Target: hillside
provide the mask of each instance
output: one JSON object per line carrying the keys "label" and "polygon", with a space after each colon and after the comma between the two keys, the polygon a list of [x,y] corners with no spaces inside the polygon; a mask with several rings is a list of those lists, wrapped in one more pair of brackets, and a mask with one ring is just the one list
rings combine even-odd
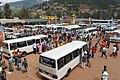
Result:
{"label": "hillside", "polygon": [[115,6],[119,5],[120,4],[120,0],[51,0],[54,2],[58,2],[62,4],[75,4],[77,6],[80,4],[86,4],[90,6],[92,8],[103,9],[107,9],[111,7],[112,5],[112,7]]}
{"label": "hillside", "polygon": [[62,16],[70,16],[74,14],[78,17],[85,18],[89,18],[89,17],[97,19],[105,19],[116,18],[120,18],[120,0],[22,0],[24,1],[13,2],[15,3],[10,3],[10,6],[13,11],[14,11],[13,9],[17,9],[15,10],[16,11],[19,9],[23,8],[24,7],[22,6],[27,7],[28,11],[32,16],[30,17],[37,17],[41,16],[46,15],[56,16],[60,18]]}
{"label": "hillside", "polygon": [[10,7],[13,9],[20,9],[24,6],[27,7],[31,7],[36,4],[40,4],[43,3],[44,0],[24,0],[22,1],[21,1],[10,3]]}

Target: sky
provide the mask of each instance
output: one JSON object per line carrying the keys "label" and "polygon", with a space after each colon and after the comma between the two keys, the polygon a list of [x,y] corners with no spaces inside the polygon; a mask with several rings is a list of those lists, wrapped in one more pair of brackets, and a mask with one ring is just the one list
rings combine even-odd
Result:
{"label": "sky", "polygon": [[11,2],[21,1],[23,0],[0,0],[1,3],[2,1],[2,5],[3,4]]}

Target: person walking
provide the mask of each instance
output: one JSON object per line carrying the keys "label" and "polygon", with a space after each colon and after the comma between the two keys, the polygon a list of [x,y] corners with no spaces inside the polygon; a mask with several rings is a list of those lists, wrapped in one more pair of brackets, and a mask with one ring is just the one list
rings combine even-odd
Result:
{"label": "person walking", "polygon": [[100,46],[100,37],[98,37],[97,40],[97,46],[99,44]]}
{"label": "person walking", "polygon": [[95,48],[95,53],[96,53],[98,46],[96,42],[94,46]]}
{"label": "person walking", "polygon": [[12,52],[11,57],[15,57],[13,56],[17,53],[15,47],[14,50]]}
{"label": "person walking", "polygon": [[20,70],[21,68],[21,63],[22,61],[20,55],[17,60],[17,70]]}
{"label": "person walking", "polygon": [[86,63],[86,58],[87,60],[86,54],[88,53],[84,53],[84,56],[82,58],[82,68],[85,69]]}
{"label": "person walking", "polygon": [[9,71],[12,72],[14,71],[13,62],[13,58],[11,56],[8,61],[9,67]]}
{"label": "person walking", "polygon": [[38,46],[38,53],[41,54],[42,52],[42,45],[40,43]]}
{"label": "person walking", "polygon": [[111,55],[109,56],[114,56],[116,59],[116,54],[117,50],[116,45],[113,45],[113,50]]}
{"label": "person walking", "polygon": [[95,47],[93,45],[91,49],[92,57],[94,59]]}
{"label": "person walking", "polygon": [[6,80],[6,73],[5,69],[2,68],[1,75],[1,80]]}
{"label": "person walking", "polygon": [[87,50],[87,65],[85,66],[91,67],[90,58],[91,55],[89,50]]}
{"label": "person walking", "polygon": [[0,80],[1,80],[2,76],[2,66],[0,64]]}
{"label": "person walking", "polygon": [[0,62],[2,59],[2,52],[0,50]]}
{"label": "person walking", "polygon": [[5,61],[4,59],[2,62],[2,67],[3,69],[7,69],[8,67],[8,66]]}
{"label": "person walking", "polygon": [[23,69],[24,67],[24,72],[27,72],[28,64],[27,60],[26,59],[25,57],[24,60],[22,63]]}
{"label": "person walking", "polygon": [[2,66],[0,64],[0,74],[2,71]]}
{"label": "person walking", "polygon": [[1,45],[0,52],[3,53],[3,47]]}
{"label": "person walking", "polygon": [[102,52],[103,46],[103,41],[100,45],[100,49],[99,52]]}
{"label": "person walking", "polygon": [[101,57],[103,57],[103,54],[106,58],[107,59],[106,51],[107,51],[106,47],[104,46],[102,49],[102,53]]}
{"label": "person walking", "polygon": [[47,47],[46,41],[45,40],[42,44],[42,52],[45,52]]}
{"label": "person walking", "polygon": [[13,55],[15,56],[13,57],[15,60],[15,67],[17,64],[18,54],[17,53]]}
{"label": "person walking", "polygon": [[101,80],[108,80],[108,77],[107,66],[105,65],[102,71],[102,75]]}
{"label": "person walking", "polygon": [[107,43],[107,48],[111,47],[110,46],[110,40],[108,38]]}
{"label": "person walking", "polygon": [[37,44],[34,42],[33,46],[34,54],[36,54],[37,50]]}
{"label": "person walking", "polygon": [[91,49],[92,41],[91,39],[89,42],[89,49]]}
{"label": "person walking", "polygon": [[119,48],[119,44],[117,43],[115,44],[117,49],[116,52],[116,57],[118,55],[117,52],[118,54]]}
{"label": "person walking", "polygon": [[18,57],[22,57],[22,53],[18,48],[17,53]]}

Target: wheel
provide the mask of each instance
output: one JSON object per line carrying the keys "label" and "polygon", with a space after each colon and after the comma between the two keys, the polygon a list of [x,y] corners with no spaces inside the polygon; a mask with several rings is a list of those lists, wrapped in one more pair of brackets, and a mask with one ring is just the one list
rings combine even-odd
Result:
{"label": "wheel", "polygon": [[25,57],[27,53],[26,51],[23,51],[22,54],[23,57]]}
{"label": "wheel", "polygon": [[67,77],[70,75],[71,69],[72,68],[69,68],[66,74],[66,78]]}

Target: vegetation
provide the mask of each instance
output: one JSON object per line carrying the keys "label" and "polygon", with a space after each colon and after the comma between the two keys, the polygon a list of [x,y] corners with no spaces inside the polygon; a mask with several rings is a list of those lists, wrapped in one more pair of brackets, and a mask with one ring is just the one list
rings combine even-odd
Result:
{"label": "vegetation", "polygon": [[[112,17],[116,18],[120,18],[119,16],[120,12],[119,13],[120,9],[120,5],[119,7],[120,1],[120,0],[52,0],[53,4],[54,3],[58,2],[57,3],[66,5],[68,7],[68,5],[70,5],[72,6],[69,6],[69,8],[68,12],[72,9],[74,13],[79,17],[90,18],[88,17],[94,18],[101,19],[99,18],[104,19],[110,19]],[[79,7],[82,5],[86,5],[87,7],[88,9],[89,7],[89,11],[86,12]],[[116,14],[118,15],[113,15]]]}
{"label": "vegetation", "polygon": [[120,0],[51,0],[54,2],[58,2],[62,4],[75,4],[76,6],[74,7],[77,7],[81,4],[86,4],[90,6],[91,8],[100,9],[108,9],[112,7],[112,6],[116,6],[116,5],[120,4]]}
{"label": "vegetation", "polygon": [[12,9],[17,9],[15,10],[20,9],[22,9],[24,4],[27,8],[31,7],[36,4],[40,4],[43,3],[43,0],[23,0],[21,1],[20,1],[8,4],[10,5]]}
{"label": "vegetation", "polygon": [[18,11],[18,17],[22,19],[26,19],[30,18],[30,14],[28,9],[26,8],[25,7],[24,5],[22,9]]}
{"label": "vegetation", "polygon": [[5,4],[4,9],[4,15],[6,19],[12,18],[11,17],[12,9],[11,11],[9,4]]}
{"label": "vegetation", "polygon": [[[22,19],[35,18],[39,18],[39,16],[46,15],[57,16],[59,18],[62,16],[72,16],[70,15],[74,14],[78,17],[85,18],[90,18],[88,17],[99,19],[110,19],[111,17],[116,18],[120,18],[120,8],[119,3],[120,5],[120,0],[48,0],[50,1],[46,1],[42,4],[37,4],[30,8],[25,8],[28,6],[24,7],[22,3],[22,9],[16,10],[14,11],[10,9],[11,5],[11,3],[9,7],[9,4],[5,4],[4,8],[4,12],[3,10],[1,14],[0,12],[0,18],[4,18],[3,17],[7,18],[18,17]],[[25,3],[27,3],[29,5],[31,4],[32,6],[32,1],[35,3],[35,2],[39,2],[40,0],[30,0],[31,1],[29,2],[27,2],[28,1],[30,1],[28,0],[24,0],[26,1]],[[19,1],[18,5],[20,3]],[[20,2],[23,3],[25,2]]]}

